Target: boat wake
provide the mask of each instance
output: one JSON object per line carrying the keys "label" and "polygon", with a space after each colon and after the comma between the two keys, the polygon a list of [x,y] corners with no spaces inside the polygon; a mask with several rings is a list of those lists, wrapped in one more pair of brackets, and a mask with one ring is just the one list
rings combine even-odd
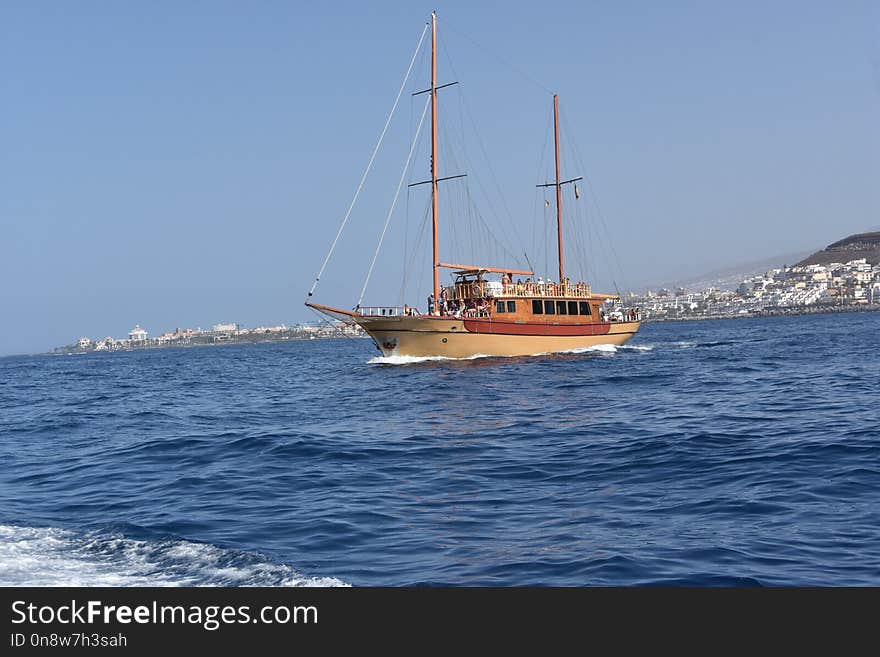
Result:
{"label": "boat wake", "polygon": [[621,350],[630,350],[644,352],[651,351],[654,349],[653,345],[622,345],[600,344],[587,347],[574,349],[555,353],[571,354],[588,353],[614,354]]}
{"label": "boat wake", "polygon": [[408,356],[382,356],[371,358],[366,364],[392,365],[402,365],[435,361],[464,361],[488,358],[499,357],[486,354],[476,354],[469,357],[458,358],[437,356],[424,357]]}
{"label": "boat wake", "polygon": [[349,586],[344,581],[330,577],[306,577],[289,566],[272,562],[258,554],[226,549],[214,545],[177,539],[153,540],[137,540],[114,533],[98,532],[80,532],[48,527],[31,527],[0,524],[0,585],[7,586]]}
{"label": "boat wake", "polygon": [[549,355],[554,353],[559,354],[581,354],[588,353],[611,354],[617,353],[619,347],[611,344],[599,344],[590,346],[555,352],[549,352],[541,355]]}
{"label": "boat wake", "polygon": [[436,361],[467,361],[486,358],[523,358],[544,357],[549,355],[595,353],[602,354],[613,354],[622,349],[638,351],[650,351],[654,349],[653,345],[622,345],[600,344],[575,349],[540,353],[526,356],[495,356],[487,354],[477,354],[467,357],[458,358],[438,356],[417,357],[413,356],[377,356],[368,360],[366,364],[375,365],[404,365]]}

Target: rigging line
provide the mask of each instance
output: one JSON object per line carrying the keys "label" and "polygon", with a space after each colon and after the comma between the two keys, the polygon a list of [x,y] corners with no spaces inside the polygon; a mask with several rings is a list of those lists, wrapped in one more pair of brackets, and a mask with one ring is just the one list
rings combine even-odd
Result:
{"label": "rigging line", "polygon": [[[493,182],[497,191],[504,211],[507,215],[507,221],[502,221],[486,189],[478,176],[477,181],[479,189],[483,194],[489,207],[490,212],[495,216],[496,221],[503,226],[512,227],[515,239],[522,243],[523,241],[506,200],[506,196],[499,182],[481,135],[477,127],[477,123],[464,93],[465,82],[458,85],[458,90],[460,103],[459,108],[460,116],[466,116],[470,123],[479,148],[484,158]],[[460,80],[444,42],[440,41],[441,46],[450,68],[456,78]],[[517,250],[512,243],[508,243],[510,255]],[[462,133],[463,144],[466,143],[465,135]],[[466,158],[466,150],[463,145],[463,150]]]}
{"label": "rigging line", "polygon": [[467,213],[467,226],[469,237],[469,243],[471,247],[470,262],[476,262],[475,258],[477,254],[474,232],[474,222],[472,210],[472,203],[469,184],[465,178],[465,201],[464,201]]}
{"label": "rigging line", "polygon": [[[506,215],[504,220],[496,209],[496,204],[484,185],[480,176],[476,176],[477,191],[481,193],[486,202],[490,214],[494,217],[495,221],[502,229],[506,228],[512,230],[513,238],[521,244],[525,243],[508,205],[506,195],[499,181],[484,141],[478,129],[476,120],[464,93],[465,84],[458,84],[459,101],[459,112],[462,125],[463,154],[468,162],[466,145],[467,141],[464,132],[464,116],[468,120],[477,144],[488,169],[500,202],[501,208]],[[507,238],[507,234],[502,232],[504,243],[495,236],[488,223],[482,218],[473,197],[468,196],[468,200],[475,212],[484,223],[487,234],[487,242],[494,240],[496,249],[507,254],[518,264],[520,259],[514,254],[519,251]],[[441,42],[442,47],[450,68],[456,78],[459,78],[445,45]]]}
{"label": "rigging line", "polygon": [[[540,257],[540,235],[539,231],[544,232],[543,225],[546,215],[546,188],[535,187],[531,232],[531,243],[537,251],[537,257]],[[549,136],[549,131],[552,120],[552,112],[548,114],[548,121],[543,132],[544,136],[544,143],[542,147],[537,174],[535,180],[540,180],[542,172],[544,169],[544,164]],[[538,213],[538,203],[541,202],[541,214]],[[539,216],[541,217],[541,222],[537,221]],[[544,175],[545,181],[548,176]]]}
{"label": "rigging line", "polygon": [[477,220],[482,226],[486,233],[488,242],[492,242],[497,250],[497,253],[503,253],[511,257],[516,263],[520,262],[518,257],[514,252],[511,245],[506,244],[500,239],[496,235],[491,229],[488,223],[483,217],[478,208],[474,205],[474,215]]}
{"label": "rigging line", "polygon": [[520,75],[528,81],[541,89],[552,96],[553,92],[534,78],[526,73],[521,69],[517,67],[508,60],[484,47],[471,37],[455,27],[450,23],[448,19],[444,19],[444,24],[448,26],[451,30],[470,42],[485,53],[494,57],[503,64]]}
{"label": "rigging line", "polygon": [[348,335],[336,324],[331,323],[326,317],[322,315],[315,309],[309,306],[309,309],[316,314],[321,322],[327,324],[329,328],[345,338],[354,339],[354,336]]}
{"label": "rigging line", "polygon": [[[479,149],[482,154],[499,197],[503,209],[507,216],[507,222],[502,221],[500,216],[494,209],[492,200],[479,178],[477,180],[480,189],[485,197],[491,212],[499,223],[513,229],[514,237],[522,245],[523,241],[512,213],[507,203],[506,196],[493,167],[488,152],[466,98],[462,92],[461,99],[464,112],[471,124]],[[507,243],[512,249],[516,250],[511,243]]]}
{"label": "rigging line", "polygon": [[586,211],[577,198],[576,195],[572,194],[572,205],[575,209],[576,223],[576,228],[579,242],[577,246],[580,258],[579,269],[581,276],[581,280],[588,281],[590,280],[589,270],[588,265],[589,261],[586,252],[587,242],[585,236],[585,227],[587,223],[586,215]]}
{"label": "rigging line", "polygon": [[[593,234],[589,234],[589,246],[592,254],[594,247],[598,248],[599,252],[606,256],[604,264],[608,267],[608,275],[614,276],[615,265],[619,274],[624,275],[617,254],[612,241],[610,239],[610,234],[599,211],[598,216],[601,223],[595,226],[595,240]],[[578,170],[582,172],[587,185],[588,203],[592,203],[598,211],[598,206],[596,202],[596,192],[592,182],[586,172],[586,168],[576,142],[571,136],[573,132],[570,128],[565,112],[561,112],[561,120],[565,130],[569,135],[569,141],[571,141],[571,151]],[[589,262],[588,268],[592,269],[592,276],[597,277],[599,273],[598,264],[593,268],[593,263],[598,263],[599,258],[594,256]],[[604,228],[608,238],[601,233],[600,228]],[[585,222],[588,233],[591,233],[589,224]],[[607,257],[610,252],[611,257]]]}
{"label": "rigging line", "polygon": [[426,229],[431,212],[432,206],[432,202],[430,198],[426,202],[421,223],[414,242],[405,271],[405,275],[408,279],[411,271],[415,268],[415,263],[418,256],[421,252],[423,241],[427,232]]}
{"label": "rigging line", "polygon": [[[413,263],[418,254],[422,253],[422,238],[427,244],[429,230],[428,229],[432,212],[433,203],[431,198],[429,197],[426,202],[422,228],[421,229],[420,239],[413,253]],[[418,269],[418,280],[416,286],[416,290],[424,290],[425,278],[430,269],[426,266],[420,266]],[[431,264],[433,267],[433,260]]]}
{"label": "rigging line", "polygon": [[543,216],[544,222],[544,274],[547,281],[551,280],[549,274],[551,267],[549,257],[549,239],[550,223],[551,221],[548,210],[549,206],[549,199],[547,199],[547,188],[544,188],[544,211]]}
{"label": "rigging line", "polygon": [[334,251],[340,237],[349,218],[382,143],[406,85],[423,42],[429,26],[427,23],[424,28],[396,98],[374,149],[353,198],[321,267],[309,292],[308,297],[312,296],[329,261]]}
{"label": "rigging line", "polygon": [[[575,157],[580,165],[585,180],[591,192],[590,199],[597,211],[597,215],[599,219],[601,228],[605,233],[607,241],[607,245],[612,254],[617,271],[621,275],[621,279],[625,286],[627,277],[616,250],[603,214],[598,202],[598,196],[590,179],[587,175],[586,167],[583,166],[583,161],[579,151],[573,140],[572,149]],[[570,134],[572,132],[569,127],[566,114],[563,112],[561,117],[566,130]],[[597,229],[597,236],[600,234]]]}
{"label": "rigging line", "polygon": [[[566,226],[571,226],[573,239],[568,244],[572,244],[577,258],[577,262],[574,268],[578,271],[582,280],[586,280],[584,269],[585,259],[583,249],[583,219],[581,206],[575,193],[573,188],[562,191],[566,198],[565,205],[568,209]],[[573,162],[571,157],[566,151],[562,155],[562,163],[564,168],[569,171],[576,171],[572,166]]]}
{"label": "rigging line", "polygon": [[[423,241],[425,236],[432,205],[430,198],[426,203],[421,223],[416,233],[411,252],[408,254],[409,258],[404,270],[404,277],[402,297],[403,299],[407,294],[411,294],[410,285],[413,282],[411,273],[414,269],[416,259],[421,250]],[[424,269],[420,266],[418,270]]]}
{"label": "rigging line", "polygon": [[427,97],[423,111],[402,172],[378,243],[359,298],[357,306],[360,306],[372,273],[393,214],[399,195],[401,189],[406,179],[413,153],[416,147],[427,110],[430,103],[430,97]]}
{"label": "rigging line", "polygon": [[403,305],[403,301],[405,297],[406,273],[406,261],[408,242],[410,207],[410,200],[411,190],[408,186],[405,209],[405,217],[404,224],[405,228],[404,235],[404,243],[402,253],[402,262],[403,274],[401,278],[401,284],[398,305]]}

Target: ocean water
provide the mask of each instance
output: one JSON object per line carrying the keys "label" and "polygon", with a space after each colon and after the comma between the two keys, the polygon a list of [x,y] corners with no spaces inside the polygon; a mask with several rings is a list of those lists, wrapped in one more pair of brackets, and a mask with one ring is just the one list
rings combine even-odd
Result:
{"label": "ocean water", "polygon": [[347,339],[85,355],[0,358],[0,585],[680,585],[879,585],[880,569],[880,312],[847,315],[647,324],[628,346],[530,358],[397,362],[381,359],[368,339]]}

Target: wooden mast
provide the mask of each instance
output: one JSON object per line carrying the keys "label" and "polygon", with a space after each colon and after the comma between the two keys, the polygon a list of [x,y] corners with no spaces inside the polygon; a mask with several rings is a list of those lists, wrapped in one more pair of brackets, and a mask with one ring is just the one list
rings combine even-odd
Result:
{"label": "wooden mast", "polygon": [[431,162],[432,206],[433,242],[433,292],[435,309],[439,309],[440,293],[439,274],[440,270],[439,257],[439,214],[437,164],[437,90],[436,37],[436,12],[432,12],[431,88],[432,141]]}
{"label": "wooden mast", "polygon": [[554,94],[553,98],[554,106],[554,120],[556,181],[555,183],[556,191],[558,249],[559,281],[561,285],[564,281],[564,262],[563,239],[562,216],[562,198],[560,177],[561,178],[559,125],[558,106],[558,95]]}
{"label": "wooden mast", "polygon": [[564,258],[562,212],[562,186],[582,179],[581,176],[567,180],[560,180],[561,176],[560,145],[559,112],[558,106],[558,95],[553,94],[554,114],[555,165],[555,182],[536,185],[539,187],[556,187],[557,226],[558,248],[559,280],[561,285],[564,281]]}

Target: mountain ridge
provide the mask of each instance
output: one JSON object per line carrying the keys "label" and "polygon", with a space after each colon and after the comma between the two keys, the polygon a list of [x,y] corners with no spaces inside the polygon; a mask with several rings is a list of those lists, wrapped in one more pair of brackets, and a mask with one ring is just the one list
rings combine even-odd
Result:
{"label": "mountain ridge", "polygon": [[679,278],[673,281],[647,286],[651,289],[669,289],[684,288],[693,290],[714,287],[720,289],[735,289],[744,279],[785,266],[804,266],[812,264],[828,264],[834,262],[846,262],[864,257],[871,264],[880,264],[880,227],[873,227],[867,231],[850,235],[814,252],[803,251],[746,262],[721,268],[698,275]]}
{"label": "mountain ridge", "polygon": [[798,266],[818,264],[826,265],[835,262],[843,263],[864,257],[869,264],[880,264],[880,231],[867,232],[854,234],[832,243],[823,249],[815,252],[797,263]]}

